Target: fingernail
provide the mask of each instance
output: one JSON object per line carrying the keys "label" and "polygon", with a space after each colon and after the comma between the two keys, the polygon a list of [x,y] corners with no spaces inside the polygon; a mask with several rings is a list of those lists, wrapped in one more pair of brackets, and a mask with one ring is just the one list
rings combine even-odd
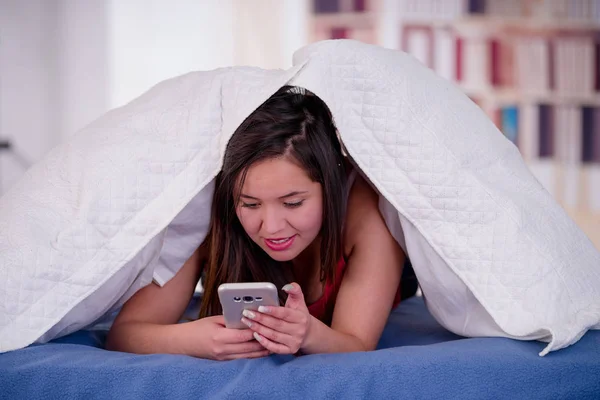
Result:
{"label": "fingernail", "polygon": [[268,313],[270,312],[270,308],[266,306],[259,306],[258,309],[259,312],[264,313]]}
{"label": "fingernail", "polygon": [[253,319],[257,316],[251,311],[246,309],[241,313],[246,317],[252,319]]}
{"label": "fingernail", "polygon": [[287,285],[283,286],[282,290],[288,292],[290,291],[295,287],[291,284],[285,284]]}
{"label": "fingernail", "polygon": [[241,322],[248,326],[249,327],[253,326],[252,325],[252,322],[249,320],[245,318],[241,318]]}
{"label": "fingernail", "polygon": [[256,340],[260,342],[261,342],[263,338],[256,332],[254,332],[253,335]]}

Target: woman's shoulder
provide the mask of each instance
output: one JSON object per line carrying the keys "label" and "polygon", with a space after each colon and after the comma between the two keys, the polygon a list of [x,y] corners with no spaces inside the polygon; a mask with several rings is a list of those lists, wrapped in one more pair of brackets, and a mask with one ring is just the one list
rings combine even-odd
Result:
{"label": "woman's shoulder", "polygon": [[344,244],[345,254],[349,255],[354,247],[360,240],[363,235],[369,234],[367,227],[372,219],[377,218],[381,218],[379,211],[379,195],[365,178],[360,173],[356,173],[356,176],[350,189],[348,198],[344,234]]}

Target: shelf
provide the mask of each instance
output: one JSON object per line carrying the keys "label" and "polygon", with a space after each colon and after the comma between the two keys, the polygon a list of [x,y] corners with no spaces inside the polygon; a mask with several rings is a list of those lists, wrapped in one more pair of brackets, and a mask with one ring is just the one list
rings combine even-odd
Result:
{"label": "shelf", "polygon": [[468,95],[486,101],[494,101],[500,103],[512,104],[517,103],[535,103],[533,104],[546,103],[560,105],[570,105],[585,106],[600,107],[600,93],[593,96],[572,95],[558,94],[550,92],[546,94],[538,93],[523,93],[513,89],[499,88],[481,88],[479,89],[467,87],[459,84],[459,87]]}
{"label": "shelf", "polygon": [[[584,21],[578,20],[525,17],[508,17],[484,15],[466,15],[451,17],[411,16],[398,16],[399,25],[425,25],[440,28],[451,28],[461,32],[478,31],[484,29],[492,36],[495,30],[508,30],[516,33],[526,31],[540,31],[545,32],[570,31],[574,33],[596,31],[600,32],[600,21]],[[359,12],[333,13],[313,14],[314,22],[320,25],[335,27],[363,27],[372,26],[382,17],[382,13],[373,11]]]}
{"label": "shelf", "polygon": [[500,29],[527,30],[555,31],[558,30],[581,31],[587,31],[600,30],[600,21],[586,21],[563,19],[537,18],[529,17],[508,17],[484,15],[464,15],[453,18],[447,18],[399,16],[399,22],[402,24],[423,24],[438,27],[454,28],[460,30],[474,28],[484,28],[488,30]]}
{"label": "shelf", "polygon": [[324,25],[334,27],[362,27],[373,26],[376,21],[380,18],[380,13],[372,12],[349,12],[347,13],[335,13],[313,14],[314,22],[319,25]]}

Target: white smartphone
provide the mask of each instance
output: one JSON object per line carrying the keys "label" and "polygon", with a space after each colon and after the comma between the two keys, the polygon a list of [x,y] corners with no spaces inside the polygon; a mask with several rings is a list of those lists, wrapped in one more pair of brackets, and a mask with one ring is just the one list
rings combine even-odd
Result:
{"label": "white smartphone", "polygon": [[259,282],[257,283],[233,283],[221,284],[218,289],[218,294],[227,328],[238,329],[244,329],[249,328],[241,322],[243,309],[257,310],[259,306],[279,306],[279,301],[277,289],[274,284],[267,282]]}

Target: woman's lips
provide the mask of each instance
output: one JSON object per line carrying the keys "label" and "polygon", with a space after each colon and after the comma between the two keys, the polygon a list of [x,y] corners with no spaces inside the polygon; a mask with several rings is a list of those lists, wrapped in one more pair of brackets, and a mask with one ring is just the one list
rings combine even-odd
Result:
{"label": "woman's lips", "polygon": [[264,240],[267,247],[274,251],[283,251],[289,249],[292,245],[296,236],[297,235],[293,235],[293,236],[286,238],[273,238],[269,239],[265,238]]}

